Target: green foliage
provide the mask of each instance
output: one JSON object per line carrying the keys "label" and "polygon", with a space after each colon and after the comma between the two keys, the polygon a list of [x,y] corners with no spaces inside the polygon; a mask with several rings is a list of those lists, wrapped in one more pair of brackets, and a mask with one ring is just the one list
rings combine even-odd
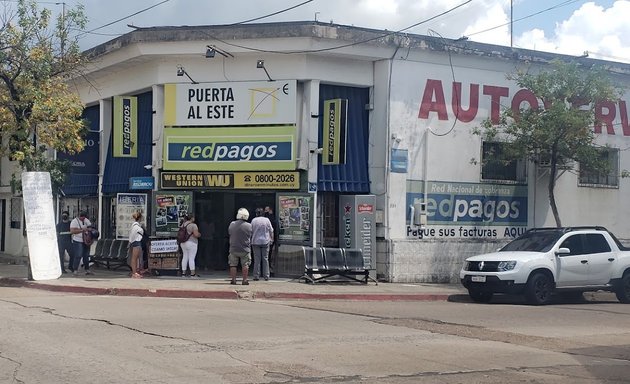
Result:
{"label": "green foliage", "polygon": [[86,129],[82,120],[83,104],[77,94],[69,90],[67,83],[68,78],[77,74],[84,63],[77,40],[69,38],[69,31],[84,28],[86,21],[82,6],[72,9],[65,9],[53,24],[50,9],[39,10],[35,0],[21,0],[16,3],[5,3],[5,11],[0,17],[0,133],[4,139],[0,147],[0,155],[7,156],[19,162],[22,171],[50,171],[53,184],[63,182],[63,176],[57,171],[62,168],[45,153],[51,149],[75,154],[83,149]]}
{"label": "green foliage", "polygon": [[503,154],[508,159],[528,159],[536,163],[541,157],[549,160],[550,166],[548,190],[550,203],[557,225],[561,224],[555,201],[554,191],[559,169],[569,164],[578,164],[592,171],[607,172],[608,164],[601,156],[602,148],[596,145],[593,127],[595,120],[595,103],[604,100],[615,100],[621,96],[621,90],[614,85],[605,69],[595,67],[585,68],[577,63],[567,63],[554,60],[548,68],[539,72],[519,71],[507,76],[508,80],[513,80],[519,87],[530,90],[538,99],[538,106],[516,110],[507,109],[502,112],[498,123],[487,119],[474,133],[482,135],[486,141],[500,141],[510,143]]}

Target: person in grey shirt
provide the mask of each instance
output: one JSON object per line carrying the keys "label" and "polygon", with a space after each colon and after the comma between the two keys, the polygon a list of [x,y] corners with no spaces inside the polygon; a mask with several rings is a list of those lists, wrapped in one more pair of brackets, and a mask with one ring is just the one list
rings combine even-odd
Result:
{"label": "person in grey shirt", "polygon": [[251,263],[251,258],[250,251],[251,247],[252,225],[248,222],[249,216],[248,210],[244,208],[240,208],[237,213],[236,220],[231,222],[228,229],[229,239],[229,252],[228,259],[230,270],[231,284],[236,285],[236,274],[239,260],[242,268],[242,285],[249,285],[248,278],[248,270]]}
{"label": "person in grey shirt", "polygon": [[255,212],[256,216],[252,221],[252,238],[251,242],[254,255],[254,267],[253,276],[255,281],[259,280],[259,278],[261,271],[261,261],[262,263],[262,274],[264,279],[268,280],[270,275],[269,266],[269,249],[273,241],[274,233],[272,225],[269,219],[264,216],[264,210],[261,208],[257,208]]}

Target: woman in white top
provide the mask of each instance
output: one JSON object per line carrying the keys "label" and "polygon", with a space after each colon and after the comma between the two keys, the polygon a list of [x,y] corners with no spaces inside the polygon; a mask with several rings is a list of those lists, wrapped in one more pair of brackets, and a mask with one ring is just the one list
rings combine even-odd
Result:
{"label": "woman in white top", "polygon": [[143,276],[137,272],[138,265],[138,261],[140,256],[142,252],[142,248],[141,244],[142,238],[144,231],[140,223],[142,219],[142,212],[137,211],[131,215],[134,221],[130,228],[129,237],[129,247],[131,250],[131,258],[130,263],[131,271],[131,278],[140,278]]}
{"label": "woman in white top", "polygon": [[190,268],[190,277],[198,277],[195,271],[195,259],[198,247],[198,238],[201,237],[197,224],[195,222],[195,216],[191,213],[185,216],[185,220],[182,226],[185,227],[188,234],[188,240],[180,244],[182,251],[182,277],[185,277],[187,268]]}

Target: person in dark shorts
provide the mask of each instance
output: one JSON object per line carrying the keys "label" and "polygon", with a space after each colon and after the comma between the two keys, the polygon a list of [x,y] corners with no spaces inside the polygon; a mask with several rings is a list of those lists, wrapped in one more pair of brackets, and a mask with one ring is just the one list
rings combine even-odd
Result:
{"label": "person in dark shorts", "polygon": [[242,268],[242,285],[249,285],[248,278],[248,270],[251,263],[251,247],[252,225],[246,220],[250,219],[248,210],[244,208],[240,208],[237,213],[236,220],[231,222],[228,229],[229,239],[229,250],[228,261],[230,269],[231,285],[236,284],[236,274],[239,260]]}

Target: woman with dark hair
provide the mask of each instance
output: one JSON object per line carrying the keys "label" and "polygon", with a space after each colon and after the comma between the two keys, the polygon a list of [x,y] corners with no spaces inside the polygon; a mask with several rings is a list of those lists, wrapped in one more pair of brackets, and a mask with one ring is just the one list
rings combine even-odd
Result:
{"label": "woman with dark hair", "polygon": [[188,267],[190,270],[190,277],[198,277],[195,270],[195,259],[198,247],[198,238],[202,236],[195,221],[195,217],[192,213],[188,213],[185,217],[185,219],[182,225],[186,230],[188,235],[188,239],[180,244],[182,251],[182,276],[186,276],[186,271]]}
{"label": "woman with dark hair", "polygon": [[128,247],[131,251],[130,265],[131,269],[131,278],[141,278],[142,276],[138,271],[138,264],[140,256],[142,252],[142,238],[145,230],[141,227],[142,213],[137,211],[132,214],[134,221],[131,226],[129,234],[129,245]]}

